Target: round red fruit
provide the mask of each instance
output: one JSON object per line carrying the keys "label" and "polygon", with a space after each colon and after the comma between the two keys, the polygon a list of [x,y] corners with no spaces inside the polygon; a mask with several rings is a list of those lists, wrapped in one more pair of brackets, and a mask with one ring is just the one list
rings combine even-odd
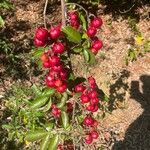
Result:
{"label": "round red fruit", "polygon": [[85,87],[81,84],[79,84],[75,86],[75,92],[83,92],[85,89]]}
{"label": "round red fruit", "polygon": [[95,56],[98,52],[99,51],[93,48],[91,48],[91,51]]}
{"label": "round red fruit", "polygon": [[91,135],[87,135],[85,139],[85,143],[90,144],[93,142],[93,139]]}
{"label": "round red fruit", "polygon": [[36,35],[35,36],[38,40],[42,41],[46,41],[48,39],[48,35],[49,35],[47,30],[44,28],[41,27],[36,30]]}
{"label": "round red fruit", "polygon": [[97,31],[95,28],[91,27],[90,26],[87,30],[87,33],[88,37],[94,37],[96,35]]}
{"label": "round red fruit", "polygon": [[88,83],[91,85],[95,85],[96,83],[95,79],[91,76],[88,78]]}
{"label": "round red fruit", "polygon": [[57,118],[59,118],[61,113],[61,110],[59,108],[55,107],[53,107],[52,110],[52,115]]}
{"label": "round red fruit", "polygon": [[103,42],[100,40],[94,40],[92,44],[92,48],[96,50],[100,50],[103,46]]}
{"label": "round red fruit", "polygon": [[51,69],[55,72],[61,72],[63,70],[63,66],[61,65],[57,65],[59,66],[53,66]]}
{"label": "round red fruit", "polygon": [[65,47],[63,43],[59,42],[58,42],[54,44],[52,48],[52,51],[56,54],[61,54],[65,51]]}
{"label": "round red fruit", "polygon": [[88,116],[87,115],[84,119],[83,124],[87,126],[92,126],[94,122],[94,119],[92,117]]}
{"label": "round red fruit", "polygon": [[34,41],[34,45],[37,47],[43,47],[47,44],[46,43],[45,41],[40,41],[39,39],[35,38]]}
{"label": "round red fruit", "polygon": [[57,147],[57,150],[64,150],[63,147],[62,143],[61,145],[60,143]]}
{"label": "round red fruit", "polygon": [[98,95],[96,91],[94,90],[93,90],[89,92],[88,95],[91,99],[97,98]]}
{"label": "round red fruit", "polygon": [[47,86],[53,88],[51,87],[55,87],[55,80],[47,80],[46,83]]}
{"label": "round red fruit", "polygon": [[81,103],[88,103],[90,101],[90,97],[89,99],[88,95],[82,94],[80,98],[81,99]]}
{"label": "round red fruit", "polygon": [[63,83],[61,79],[56,79],[55,82],[55,86],[58,87],[62,86]]}
{"label": "round red fruit", "polygon": [[99,99],[97,98],[92,98],[91,101],[92,106],[93,105],[97,105],[99,103]]}
{"label": "round red fruit", "polygon": [[97,131],[93,131],[91,132],[91,136],[93,139],[97,139],[99,136],[98,132]]}
{"label": "round red fruit", "polygon": [[48,55],[45,53],[43,53],[40,58],[41,61],[44,62],[48,61],[49,59],[48,60]]}
{"label": "round red fruit", "polygon": [[76,29],[78,29],[80,25],[78,21],[71,21],[71,26],[75,28]]}
{"label": "round red fruit", "polygon": [[64,80],[66,80],[67,76],[67,74],[66,70],[62,70],[60,73],[60,77]]}
{"label": "round red fruit", "polygon": [[57,91],[60,93],[64,93],[66,91],[67,87],[67,86],[68,85],[64,84],[59,87],[57,87]]}
{"label": "round red fruit", "polygon": [[101,18],[99,18],[95,17],[91,22],[91,26],[95,28],[100,28],[101,27],[103,23]]}
{"label": "round red fruit", "polygon": [[51,66],[49,61],[45,61],[44,63],[43,61],[43,67],[46,68],[50,68],[50,66]]}
{"label": "round red fruit", "polygon": [[77,11],[71,11],[73,12],[69,12],[68,14],[72,22],[73,21],[77,21],[78,17],[78,15]]}
{"label": "round red fruit", "polygon": [[52,67],[60,64],[60,58],[57,56],[52,56],[49,60],[50,66]]}
{"label": "round red fruit", "polygon": [[97,107],[99,106],[95,105],[93,110],[91,111],[93,112],[97,112],[99,108]]}
{"label": "round red fruit", "polygon": [[49,34],[50,34],[51,39],[53,39],[54,40],[59,38],[61,34],[61,32],[60,27],[52,27],[50,30]]}
{"label": "round red fruit", "polygon": [[93,111],[95,107],[93,106],[95,105],[91,105],[91,104],[87,106],[86,109],[86,110],[91,111]]}
{"label": "round red fruit", "polygon": [[94,120],[94,122],[92,126],[96,128],[97,128],[98,124],[99,124],[97,120]]}

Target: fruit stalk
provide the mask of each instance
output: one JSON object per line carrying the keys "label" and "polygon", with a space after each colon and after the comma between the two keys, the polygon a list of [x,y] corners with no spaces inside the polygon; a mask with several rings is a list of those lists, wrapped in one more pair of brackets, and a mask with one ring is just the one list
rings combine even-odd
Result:
{"label": "fruit stalk", "polygon": [[61,4],[62,18],[62,25],[63,27],[66,26],[66,22],[65,13],[66,8],[65,7],[65,0],[61,0]]}

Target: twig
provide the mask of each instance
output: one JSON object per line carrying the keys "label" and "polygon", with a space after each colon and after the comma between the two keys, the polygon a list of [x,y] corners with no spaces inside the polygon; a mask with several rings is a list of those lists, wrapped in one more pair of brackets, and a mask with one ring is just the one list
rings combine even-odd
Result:
{"label": "twig", "polygon": [[66,3],[66,7],[68,5],[75,5],[81,8],[86,14],[87,20],[89,24],[89,19],[87,10],[83,7],[80,5],[76,3]]}
{"label": "twig", "polygon": [[44,27],[47,28],[46,23],[46,13],[48,2],[48,0],[46,0],[45,3],[43,14],[44,22]]}
{"label": "twig", "polygon": [[129,9],[125,11],[121,11],[119,8],[119,12],[123,14],[124,14],[130,11],[131,11],[131,10],[135,5],[134,3]]}
{"label": "twig", "polygon": [[66,26],[66,21],[65,14],[66,10],[65,12],[66,7],[65,9],[66,3],[65,5],[65,0],[61,0],[61,4],[62,18],[62,25],[63,27]]}

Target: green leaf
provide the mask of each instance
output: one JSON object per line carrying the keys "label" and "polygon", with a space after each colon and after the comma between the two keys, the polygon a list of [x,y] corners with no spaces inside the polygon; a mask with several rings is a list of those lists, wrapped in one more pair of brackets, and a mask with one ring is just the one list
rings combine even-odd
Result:
{"label": "green leaf", "polygon": [[89,54],[90,57],[89,64],[94,64],[96,62],[95,55],[89,50],[87,50]]}
{"label": "green leaf", "polygon": [[38,85],[33,84],[33,86],[31,87],[36,95],[41,95],[42,91],[40,90],[41,89],[36,86]]}
{"label": "green leaf", "polygon": [[47,150],[49,145],[48,146],[50,138],[50,134],[49,134],[45,136],[45,139],[44,137],[40,146],[40,150]]}
{"label": "green leaf", "polygon": [[85,33],[82,35],[82,39],[89,39],[88,35]]}
{"label": "green leaf", "polygon": [[4,21],[2,17],[0,15],[0,27],[4,27],[5,22]]}
{"label": "green leaf", "polygon": [[41,96],[37,98],[32,102],[31,107],[32,109],[36,109],[41,107],[41,106],[45,105],[49,98],[48,96],[44,95],[42,96]]}
{"label": "green leaf", "polygon": [[68,94],[65,92],[64,91],[63,96],[61,99],[60,103],[57,104],[57,107],[60,108],[61,108],[65,105],[68,98]]}
{"label": "green leaf", "polygon": [[48,150],[56,150],[57,148],[57,147],[59,140],[59,135],[54,135],[53,138],[50,139],[50,141],[49,145]]}
{"label": "green leaf", "polygon": [[13,126],[9,124],[6,124],[2,125],[3,130],[4,129],[8,129],[7,130],[13,129]]}
{"label": "green leaf", "polygon": [[33,49],[32,53],[33,51],[33,58],[35,59],[39,59],[39,58],[43,53],[45,50],[45,48],[43,47],[41,47]]}
{"label": "green leaf", "polygon": [[45,88],[43,94],[43,95],[48,96],[50,96],[54,94],[55,93],[55,89],[49,88]]}
{"label": "green leaf", "polygon": [[38,130],[33,132],[31,131],[30,131],[26,134],[25,139],[25,140],[33,142],[34,141],[40,140],[41,139],[48,134],[47,133],[47,132],[43,130]]}
{"label": "green leaf", "polygon": [[83,51],[84,57],[86,62],[89,62],[90,58],[90,56],[87,50],[84,49]]}
{"label": "green leaf", "polygon": [[65,26],[67,27],[63,27],[62,30],[67,36],[68,39],[72,42],[76,43],[80,43],[81,41],[81,36],[80,32],[75,29],[74,28],[70,26]]}
{"label": "green leaf", "polygon": [[79,53],[82,52],[83,48],[82,46],[79,46],[72,49],[75,53]]}
{"label": "green leaf", "polygon": [[69,118],[67,113],[63,111],[61,113],[62,124],[65,130],[66,128],[67,130],[67,128],[69,125]]}
{"label": "green leaf", "polygon": [[81,14],[79,15],[81,16],[79,16],[82,22],[83,29],[86,30],[87,27],[87,23],[84,16]]}
{"label": "green leaf", "polygon": [[49,111],[48,110],[51,108],[52,104],[51,96],[48,103],[48,104],[44,107],[43,112]]}
{"label": "green leaf", "polygon": [[51,122],[45,124],[45,127],[47,131],[51,131],[52,130],[54,126],[54,122],[51,121]]}

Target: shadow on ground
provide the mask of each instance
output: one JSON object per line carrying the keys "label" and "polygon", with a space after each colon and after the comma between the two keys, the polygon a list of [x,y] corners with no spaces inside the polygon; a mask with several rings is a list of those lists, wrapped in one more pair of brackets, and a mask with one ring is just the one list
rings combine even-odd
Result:
{"label": "shadow on ground", "polygon": [[[131,98],[135,100],[139,103],[140,103],[142,107],[144,110],[142,114],[130,125],[126,132],[125,137],[123,141],[119,141],[115,143],[112,150],[150,150],[150,76],[148,75],[143,75],[140,77],[140,81],[133,81],[131,83],[130,94]],[[140,83],[141,81],[142,86],[142,90],[140,90]]]}

